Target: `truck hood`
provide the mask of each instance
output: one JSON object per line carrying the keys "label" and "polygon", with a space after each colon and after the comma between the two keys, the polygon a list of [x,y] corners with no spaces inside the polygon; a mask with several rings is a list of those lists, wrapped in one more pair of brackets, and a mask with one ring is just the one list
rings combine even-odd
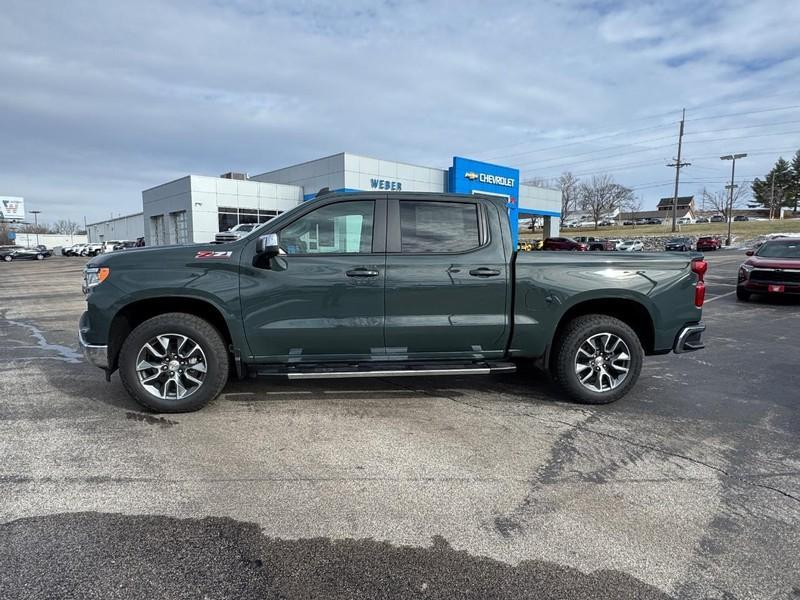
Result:
{"label": "truck hood", "polygon": [[196,243],[198,244],[147,247],[123,250],[99,255],[93,258],[87,263],[87,267],[96,267],[107,266],[113,268],[125,267],[154,269],[163,268],[173,268],[176,262],[182,263],[196,261],[200,264],[211,259],[238,261],[238,255],[241,245],[232,243],[226,244]]}

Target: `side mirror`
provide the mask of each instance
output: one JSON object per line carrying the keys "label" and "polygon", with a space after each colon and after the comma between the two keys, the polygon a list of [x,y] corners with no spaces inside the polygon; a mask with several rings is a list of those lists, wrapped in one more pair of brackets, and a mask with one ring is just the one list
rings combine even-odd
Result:
{"label": "side mirror", "polygon": [[747,255],[745,256],[753,256],[755,254],[754,250],[747,250],[745,254]]}
{"label": "side mirror", "polygon": [[257,240],[256,248],[256,252],[258,255],[262,255],[266,258],[270,258],[279,255],[279,239],[277,234],[273,233],[260,236]]}

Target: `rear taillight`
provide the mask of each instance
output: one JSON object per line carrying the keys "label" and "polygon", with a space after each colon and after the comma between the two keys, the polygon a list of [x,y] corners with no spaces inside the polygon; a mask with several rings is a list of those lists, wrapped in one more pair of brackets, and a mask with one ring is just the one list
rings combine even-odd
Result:
{"label": "rear taillight", "polygon": [[692,272],[696,273],[698,277],[698,281],[695,288],[695,306],[699,308],[703,306],[705,295],[705,288],[704,277],[708,268],[708,263],[703,260],[694,260],[691,264],[691,268]]}

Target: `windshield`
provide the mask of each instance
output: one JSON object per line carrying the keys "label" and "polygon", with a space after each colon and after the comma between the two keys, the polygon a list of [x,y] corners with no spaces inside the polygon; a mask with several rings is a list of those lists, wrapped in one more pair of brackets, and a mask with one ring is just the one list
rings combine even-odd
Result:
{"label": "windshield", "polygon": [[777,241],[769,241],[764,243],[759,249],[756,255],[760,257],[777,258],[796,258],[800,259],[800,239],[795,240]]}

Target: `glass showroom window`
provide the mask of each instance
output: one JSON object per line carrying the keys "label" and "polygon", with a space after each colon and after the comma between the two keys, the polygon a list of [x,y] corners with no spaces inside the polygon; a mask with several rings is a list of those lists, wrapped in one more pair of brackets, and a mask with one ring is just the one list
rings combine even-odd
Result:
{"label": "glass showroom window", "polygon": [[239,224],[238,208],[232,207],[218,207],[218,219],[219,231],[222,232],[226,231]]}

